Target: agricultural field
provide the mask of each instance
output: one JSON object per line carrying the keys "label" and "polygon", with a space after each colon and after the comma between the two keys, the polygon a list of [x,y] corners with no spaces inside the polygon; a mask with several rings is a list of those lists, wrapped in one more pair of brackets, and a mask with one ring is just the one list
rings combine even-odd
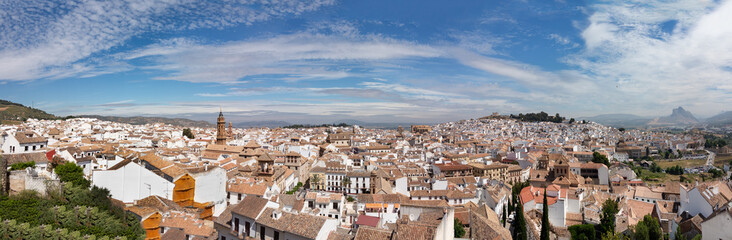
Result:
{"label": "agricultural field", "polygon": [[706,162],[706,158],[704,159],[690,159],[668,160],[657,160],[655,161],[658,166],[664,169],[677,165],[678,165],[685,168],[692,167],[697,167],[702,166],[707,163]]}

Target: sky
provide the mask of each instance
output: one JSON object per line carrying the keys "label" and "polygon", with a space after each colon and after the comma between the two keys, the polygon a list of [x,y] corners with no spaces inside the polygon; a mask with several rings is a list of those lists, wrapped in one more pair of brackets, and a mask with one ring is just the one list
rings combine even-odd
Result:
{"label": "sky", "polygon": [[67,1],[47,0],[1,0],[0,5],[0,98],[32,106],[60,116],[87,114],[126,116],[159,116],[182,117],[213,122],[221,108],[229,121],[285,121],[293,123],[328,123],[349,118],[369,122],[414,122],[433,123],[480,117],[493,113],[546,112],[576,117],[623,112],[643,116],[664,116],[680,105],[702,119],[732,108],[732,0],[649,1],[495,0],[461,1],[343,1],[241,0],[213,1],[172,0]]}

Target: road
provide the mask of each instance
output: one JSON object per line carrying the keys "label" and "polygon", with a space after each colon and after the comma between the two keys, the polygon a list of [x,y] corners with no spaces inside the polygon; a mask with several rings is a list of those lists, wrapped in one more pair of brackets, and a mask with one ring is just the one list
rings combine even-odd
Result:
{"label": "road", "polygon": [[705,150],[708,154],[708,156],[706,164],[708,166],[713,167],[713,165],[715,157],[715,153],[711,152],[712,151]]}

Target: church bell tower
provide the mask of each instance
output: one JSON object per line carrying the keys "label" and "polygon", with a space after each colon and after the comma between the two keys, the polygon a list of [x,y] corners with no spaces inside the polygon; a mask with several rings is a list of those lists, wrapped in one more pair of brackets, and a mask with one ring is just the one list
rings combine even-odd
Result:
{"label": "church bell tower", "polygon": [[226,123],[221,109],[217,120],[217,129],[216,144],[223,145],[225,145],[227,140]]}

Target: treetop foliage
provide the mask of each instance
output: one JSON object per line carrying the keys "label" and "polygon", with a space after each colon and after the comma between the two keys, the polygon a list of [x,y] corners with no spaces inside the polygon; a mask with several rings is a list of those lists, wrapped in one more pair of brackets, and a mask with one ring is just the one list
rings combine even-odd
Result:
{"label": "treetop foliage", "polygon": [[511,114],[510,116],[511,118],[523,121],[530,122],[550,122],[559,123],[564,122],[565,118],[560,116],[558,112],[556,115],[552,116],[543,111],[539,113],[525,113],[527,114],[520,113],[517,115]]}

